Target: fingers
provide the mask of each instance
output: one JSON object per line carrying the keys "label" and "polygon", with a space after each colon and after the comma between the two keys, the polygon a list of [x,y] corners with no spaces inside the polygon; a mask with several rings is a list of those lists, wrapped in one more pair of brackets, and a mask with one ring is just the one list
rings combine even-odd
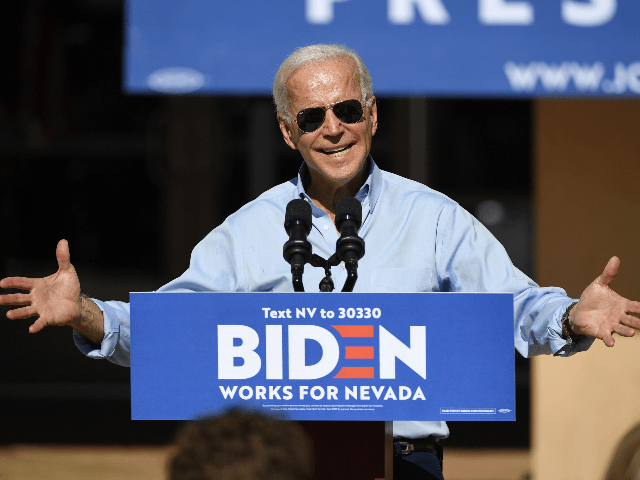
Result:
{"label": "fingers", "polygon": [[56,250],[56,256],[58,264],[60,270],[65,270],[69,269],[71,265],[70,260],[70,255],[68,243],[64,238],[58,242]]}
{"label": "fingers", "polygon": [[8,294],[4,295],[0,295],[0,305],[29,305],[31,301],[29,294]]}
{"label": "fingers", "polygon": [[29,333],[36,333],[40,331],[47,326],[47,324],[42,318],[38,318],[29,328]]}
{"label": "fingers", "polygon": [[626,312],[636,313],[640,313],[640,302],[627,300],[627,303],[626,308]]}
{"label": "fingers", "polygon": [[640,330],[640,319],[634,316],[630,315],[626,315],[621,319],[621,323],[626,326],[637,330]]}
{"label": "fingers", "polygon": [[603,286],[608,286],[615,278],[618,272],[620,261],[618,257],[614,256],[608,262],[603,272],[598,279],[598,283]]}
{"label": "fingers", "polygon": [[28,318],[37,315],[37,309],[33,306],[29,306],[25,307],[7,311],[6,317],[12,320],[16,320]]}
{"label": "fingers", "polygon": [[30,290],[34,287],[35,279],[28,278],[24,277],[8,277],[0,280],[0,288],[8,289],[11,288],[23,290]]}
{"label": "fingers", "polygon": [[624,325],[625,324],[615,324],[613,327],[613,332],[617,333],[619,335],[626,337],[631,337],[635,335],[635,331],[634,329]]}
{"label": "fingers", "polygon": [[608,333],[606,333],[602,338],[602,340],[608,348],[609,347],[613,347],[615,343],[615,341],[612,335]]}
{"label": "fingers", "polygon": [[611,331],[605,331],[601,339],[607,347],[613,347],[615,343],[613,336],[614,333],[624,337],[633,337],[636,330],[640,329],[640,319],[630,315],[625,315],[620,321],[620,323],[614,323],[611,327]]}

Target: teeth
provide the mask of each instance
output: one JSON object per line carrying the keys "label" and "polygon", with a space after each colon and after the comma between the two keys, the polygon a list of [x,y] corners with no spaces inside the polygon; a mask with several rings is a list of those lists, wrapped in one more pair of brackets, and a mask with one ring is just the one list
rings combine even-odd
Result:
{"label": "teeth", "polygon": [[338,156],[342,153],[345,152],[351,148],[351,145],[348,145],[348,146],[331,150],[323,150],[324,153],[333,156]]}

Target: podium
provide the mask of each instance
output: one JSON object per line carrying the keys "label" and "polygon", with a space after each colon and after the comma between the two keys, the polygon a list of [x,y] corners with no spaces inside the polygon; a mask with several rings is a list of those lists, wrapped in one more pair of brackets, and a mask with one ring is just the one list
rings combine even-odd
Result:
{"label": "podium", "polygon": [[132,420],[184,420],[219,413],[230,408],[250,408],[285,419],[300,421],[316,444],[316,478],[388,479],[391,462],[391,421],[479,420],[488,421],[515,421],[515,388],[513,331],[513,302],[511,294],[427,293],[370,294],[272,293],[131,293],[131,366]]}
{"label": "podium", "polygon": [[392,441],[391,430],[385,438],[385,423],[391,429],[391,422],[325,421],[300,421],[301,424],[314,443],[316,462],[316,466],[313,480],[335,479],[340,480],[369,480],[380,479],[391,480],[391,474],[386,471],[392,469]]}

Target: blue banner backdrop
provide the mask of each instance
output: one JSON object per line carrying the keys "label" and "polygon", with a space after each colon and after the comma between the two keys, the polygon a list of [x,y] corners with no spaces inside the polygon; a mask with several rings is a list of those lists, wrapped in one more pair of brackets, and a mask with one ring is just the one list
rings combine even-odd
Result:
{"label": "blue banner backdrop", "polygon": [[513,319],[513,297],[509,294],[437,293],[360,294],[188,293],[131,293],[131,375],[132,419],[189,419],[239,406],[255,409],[297,420],[464,420],[515,421],[515,396]]}
{"label": "blue banner backdrop", "polygon": [[482,0],[470,1],[436,0],[242,0],[232,1],[190,0],[126,0],[124,88],[127,93],[162,93],[269,94],[277,67],[295,48],[315,43],[342,43],[358,51],[369,68],[377,95],[536,96],[544,95],[637,96],[640,92],[640,3],[636,0]]}

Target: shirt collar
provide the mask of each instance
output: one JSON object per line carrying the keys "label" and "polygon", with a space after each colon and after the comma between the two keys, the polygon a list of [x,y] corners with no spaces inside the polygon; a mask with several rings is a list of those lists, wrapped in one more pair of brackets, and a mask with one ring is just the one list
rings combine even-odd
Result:
{"label": "shirt collar", "polygon": [[[362,205],[369,205],[369,213],[373,212],[380,194],[381,186],[382,172],[375,163],[371,155],[368,156],[369,164],[369,172],[366,180],[355,196]],[[312,212],[315,218],[324,214],[324,211],[314,205],[312,200],[306,193],[304,189],[304,182],[305,176],[309,174],[306,162],[303,162],[299,170],[297,181],[297,197],[307,200],[312,207]],[[363,219],[366,215],[366,212],[363,212]]]}

